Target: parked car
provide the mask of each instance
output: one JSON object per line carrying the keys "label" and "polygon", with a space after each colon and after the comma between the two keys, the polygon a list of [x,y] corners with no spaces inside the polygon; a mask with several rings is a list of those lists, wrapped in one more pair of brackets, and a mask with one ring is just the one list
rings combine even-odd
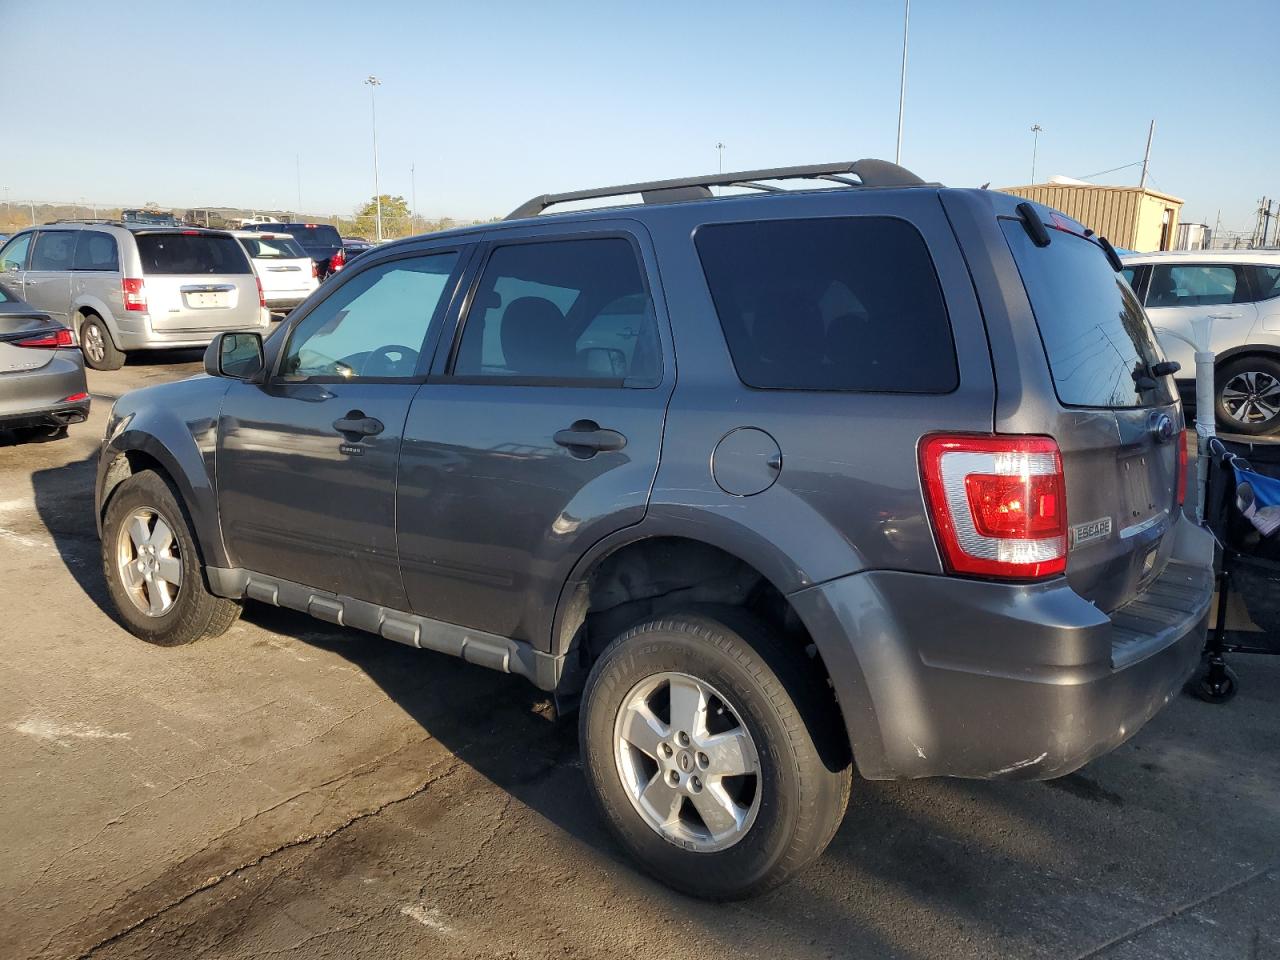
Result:
{"label": "parked car", "polygon": [[335,226],[324,224],[293,222],[275,224],[246,224],[244,229],[271,232],[282,232],[290,234],[317,264],[318,278],[322,281],[332,274],[341,270],[346,262],[342,241]]}
{"label": "parked car", "polygon": [[287,311],[301,303],[319,285],[317,265],[289,234],[252,231],[234,231],[251,260],[260,281],[267,309],[275,311]]}
{"label": "parked car", "polygon": [[38,308],[70,328],[90,367],[103,370],[118,369],[130,351],[205,346],[217,332],[231,330],[264,331],[270,322],[259,284],[243,248],[230,233],[189,228],[176,229],[124,223],[61,221],[17,232],[0,250],[0,279]]}
{"label": "parked car", "polygon": [[1180,365],[1178,384],[1185,398],[1194,403],[1195,391],[1194,349],[1175,335],[1191,336],[1193,321],[1212,317],[1212,348],[1216,354],[1215,377],[1215,413],[1220,430],[1253,436],[1280,434],[1280,251],[1200,250],[1130,255],[1123,257],[1125,277],[1142,300],[1166,355]]}
{"label": "parked car", "polygon": [[0,283],[0,430],[55,437],[65,436],[67,425],[82,422],[87,418],[91,404],[82,358],[73,341],[70,330],[45,313],[20,299]]}
{"label": "parked car", "polygon": [[277,218],[266,215],[252,215],[249,217],[240,219],[239,222],[241,229],[251,226],[264,225],[275,225],[281,222]]}
{"label": "parked car", "polygon": [[346,264],[350,264],[353,259],[375,248],[375,244],[363,238],[353,238],[343,237],[342,241]]}
{"label": "parked car", "polygon": [[181,224],[176,216],[169,212],[146,209],[126,209],[121,212],[121,219],[125,224],[134,225],[179,227]]}
{"label": "parked car", "polygon": [[[865,778],[1042,779],[1063,776],[1128,739],[1179,690],[1202,650],[1212,588],[1212,538],[1182,515],[1186,450],[1180,406],[1151,328],[1107,247],[1049,209],[995,191],[942,189],[890,163],[862,161],[637,184],[532,199],[507,220],[384,244],[323,287],[270,337],[225,333],[206,351],[206,376],[142,389],[114,404],[99,465],[96,496],[109,589],[122,622],[148,642],[176,645],[227,630],[246,599],[274,604],[530,679],[578,717],[584,770],[605,822],[647,870],[679,889],[715,899],[753,895],[782,881],[823,851],[844,816],[854,762]],[[818,179],[823,189],[712,197],[711,186]],[[644,205],[539,216],[549,205],[635,194]]]}

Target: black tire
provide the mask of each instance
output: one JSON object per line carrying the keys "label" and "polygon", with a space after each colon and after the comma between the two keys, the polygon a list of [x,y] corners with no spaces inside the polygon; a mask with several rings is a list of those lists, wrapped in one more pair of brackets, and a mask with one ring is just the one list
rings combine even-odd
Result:
{"label": "black tire", "polygon": [[[222,634],[237,620],[241,609],[239,603],[210,594],[204,579],[202,561],[191,531],[190,521],[176,493],[166,479],[152,471],[143,471],[128,478],[115,489],[105,510],[102,538],[103,570],[111,597],[122,622],[134,635],[147,642],[162,646],[182,645],[204,637]],[[149,615],[136,604],[118,561],[122,530],[137,510],[147,508],[164,521],[171,531],[181,571],[180,581],[167,609],[157,615]]]}
{"label": "black tire", "polygon": [[[825,676],[805,653],[738,607],[667,616],[633,627],[614,640],[596,662],[585,685],[580,718],[580,738],[584,767],[599,811],[615,836],[649,873],[677,890],[705,899],[726,900],[755,896],[777,886],[818,857],[828,845],[844,815],[850,791],[851,770],[841,718]],[[648,679],[668,672],[683,673],[724,692],[725,702],[754,741],[760,769],[751,792],[759,791],[759,806],[741,838],[726,848],[707,852],[688,849],[658,832],[638,812],[615,758],[615,722],[631,692]]]}
{"label": "black tire", "polygon": [[[1215,409],[1218,427],[1223,432],[1254,436],[1267,436],[1280,432],[1280,360],[1264,355],[1250,355],[1234,358],[1221,365],[1215,372]],[[1269,407],[1277,411],[1268,416],[1261,406],[1240,398],[1240,393],[1251,385],[1261,393],[1269,391],[1269,395],[1259,398]],[[1246,419],[1237,419],[1242,414]]]}
{"label": "black tire", "polygon": [[116,370],[124,366],[125,354],[117,348],[105,323],[95,314],[86,314],[80,326],[79,338],[86,365],[96,370]]}

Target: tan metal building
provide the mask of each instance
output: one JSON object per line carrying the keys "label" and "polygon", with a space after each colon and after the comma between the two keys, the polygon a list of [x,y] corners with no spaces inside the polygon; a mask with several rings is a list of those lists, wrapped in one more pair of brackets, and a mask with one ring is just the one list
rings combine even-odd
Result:
{"label": "tan metal building", "polygon": [[1175,243],[1179,216],[1183,201],[1170,195],[1139,187],[1105,186],[1088,184],[1048,183],[1000,188],[1005,192],[1038,202],[1059,210],[1105,237],[1116,247],[1142,252],[1149,252],[1172,249]]}

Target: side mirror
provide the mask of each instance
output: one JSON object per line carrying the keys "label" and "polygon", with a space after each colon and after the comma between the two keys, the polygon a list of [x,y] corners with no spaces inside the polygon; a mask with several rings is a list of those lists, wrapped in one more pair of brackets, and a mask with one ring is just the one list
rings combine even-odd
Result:
{"label": "side mirror", "polygon": [[205,372],[212,376],[229,378],[258,383],[265,372],[265,361],[262,337],[256,333],[228,333],[218,333],[207,348],[204,358]]}

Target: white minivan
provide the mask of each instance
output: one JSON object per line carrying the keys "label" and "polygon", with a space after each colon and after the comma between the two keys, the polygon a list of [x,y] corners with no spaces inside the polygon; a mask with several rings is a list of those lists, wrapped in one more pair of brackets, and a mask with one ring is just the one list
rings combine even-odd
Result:
{"label": "white minivan", "polygon": [[1254,436],[1280,434],[1280,250],[1197,250],[1125,255],[1123,274],[1143,303],[1167,358],[1182,365],[1176,379],[1184,398],[1194,399],[1195,369],[1193,348],[1173,334],[1191,335],[1191,323],[1201,317],[1213,319],[1211,346],[1216,354],[1215,401],[1217,421],[1223,431]]}
{"label": "white minivan", "polygon": [[266,306],[273,311],[288,311],[302,302],[319,286],[317,265],[290,234],[240,230],[232,232],[248,254],[260,281]]}

